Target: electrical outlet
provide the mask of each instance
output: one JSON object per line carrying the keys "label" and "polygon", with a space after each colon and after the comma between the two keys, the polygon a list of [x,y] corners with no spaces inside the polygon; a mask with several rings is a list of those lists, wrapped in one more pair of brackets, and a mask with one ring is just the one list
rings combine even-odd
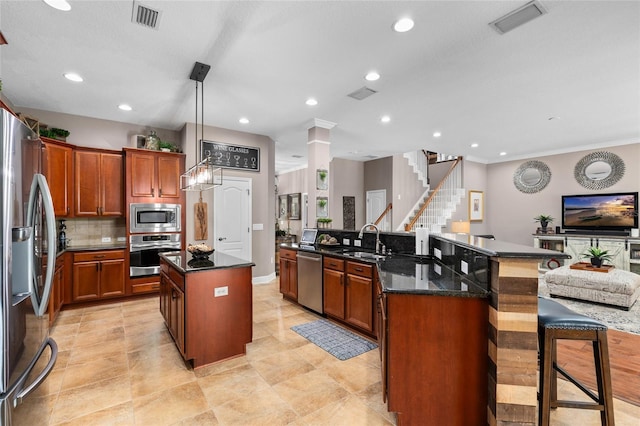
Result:
{"label": "electrical outlet", "polygon": [[344,238],[342,241],[342,244],[347,246],[350,245],[350,240],[348,238]]}
{"label": "electrical outlet", "polygon": [[111,241],[111,237],[102,237],[102,243],[110,243]]}
{"label": "electrical outlet", "polygon": [[359,247],[361,247],[361,240],[357,239],[355,240],[354,241],[354,246]]}
{"label": "electrical outlet", "polygon": [[225,287],[218,287],[214,289],[214,297],[228,296],[228,286],[223,286]]}
{"label": "electrical outlet", "polygon": [[117,241],[120,242],[126,242],[126,237],[117,237]]}

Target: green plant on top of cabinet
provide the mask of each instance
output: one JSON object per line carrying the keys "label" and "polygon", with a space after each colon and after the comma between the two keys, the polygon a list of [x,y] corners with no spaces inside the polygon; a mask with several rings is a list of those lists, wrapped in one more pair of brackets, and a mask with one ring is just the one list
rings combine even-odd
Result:
{"label": "green plant on top of cabinet", "polygon": [[123,160],[121,154],[95,150],[76,149],[74,153],[74,167],[75,200],[74,216],[79,217],[124,216],[123,177]]}

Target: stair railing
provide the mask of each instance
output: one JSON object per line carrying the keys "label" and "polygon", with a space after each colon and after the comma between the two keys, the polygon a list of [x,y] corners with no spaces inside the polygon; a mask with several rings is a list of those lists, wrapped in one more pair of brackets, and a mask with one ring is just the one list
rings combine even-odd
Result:
{"label": "stair railing", "polygon": [[429,218],[425,217],[425,212],[432,202],[434,202],[436,210],[442,207],[438,204],[444,205],[448,201],[449,197],[447,197],[443,200],[437,195],[443,192],[452,194],[459,186],[461,178],[461,173],[453,173],[462,161],[462,157],[458,156],[453,162],[445,176],[430,194],[424,203],[416,213],[409,223],[405,225],[405,231],[410,232],[419,221],[421,225],[426,227]]}
{"label": "stair railing", "polygon": [[379,225],[379,224],[391,210],[392,208],[392,203],[389,203],[385,209],[380,215],[374,223],[375,225]]}

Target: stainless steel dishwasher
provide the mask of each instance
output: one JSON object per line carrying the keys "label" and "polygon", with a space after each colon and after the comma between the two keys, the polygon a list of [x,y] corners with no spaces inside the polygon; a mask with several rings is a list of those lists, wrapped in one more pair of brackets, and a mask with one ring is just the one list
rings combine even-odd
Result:
{"label": "stainless steel dishwasher", "polygon": [[298,282],[298,303],[319,313],[323,313],[323,278],[322,255],[315,253],[300,250],[297,252]]}

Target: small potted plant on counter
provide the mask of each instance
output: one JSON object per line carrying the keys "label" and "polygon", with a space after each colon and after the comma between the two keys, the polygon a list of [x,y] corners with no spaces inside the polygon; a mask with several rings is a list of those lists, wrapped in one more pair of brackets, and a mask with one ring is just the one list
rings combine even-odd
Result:
{"label": "small potted plant on counter", "polygon": [[598,268],[601,267],[604,261],[610,261],[612,257],[607,250],[603,250],[602,248],[598,247],[589,247],[582,255],[583,258],[590,258],[590,261],[593,266]]}
{"label": "small potted plant on counter", "polygon": [[552,223],[554,219],[552,216],[548,215],[541,214],[536,217],[534,217],[534,221],[540,223],[540,231],[544,233],[547,232],[547,228],[548,224]]}

